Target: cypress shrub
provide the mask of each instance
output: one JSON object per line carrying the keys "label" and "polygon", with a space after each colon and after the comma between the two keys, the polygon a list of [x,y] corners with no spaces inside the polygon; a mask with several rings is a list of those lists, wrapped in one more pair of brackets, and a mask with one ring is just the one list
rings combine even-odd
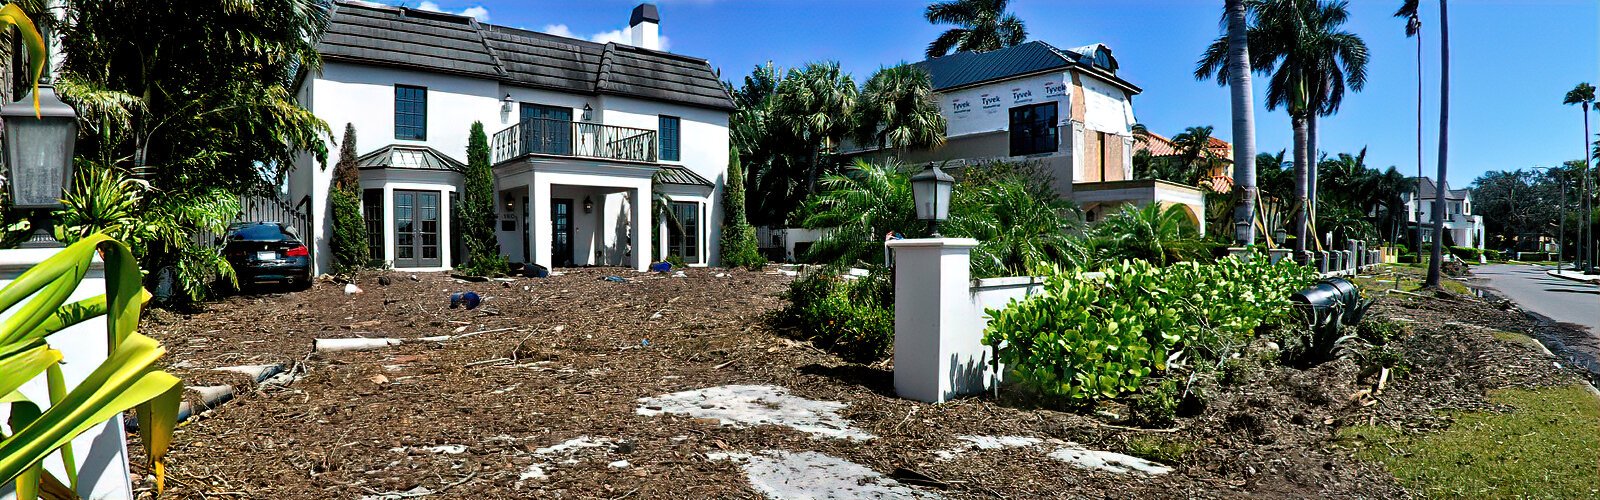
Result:
{"label": "cypress shrub", "polygon": [[352,124],[347,124],[338,159],[334,171],[332,188],[329,193],[332,213],[332,237],[330,242],[336,272],[346,273],[355,271],[372,263],[368,253],[368,236],[361,211],[359,173],[355,163],[357,157],[356,132]]}
{"label": "cypress shrub", "polygon": [[743,267],[753,269],[763,266],[766,262],[759,250],[754,229],[748,222],[746,215],[744,175],[737,149],[730,148],[729,155],[728,174],[725,182],[723,203],[724,219],[722,224],[721,243],[722,265],[726,267]]}
{"label": "cypress shrub", "polygon": [[471,126],[467,149],[468,163],[465,175],[465,192],[461,198],[457,209],[460,225],[458,236],[463,239],[467,255],[460,269],[464,273],[482,276],[503,275],[507,269],[507,260],[500,252],[494,228],[496,216],[493,171],[490,163],[488,140],[481,122],[476,122]]}

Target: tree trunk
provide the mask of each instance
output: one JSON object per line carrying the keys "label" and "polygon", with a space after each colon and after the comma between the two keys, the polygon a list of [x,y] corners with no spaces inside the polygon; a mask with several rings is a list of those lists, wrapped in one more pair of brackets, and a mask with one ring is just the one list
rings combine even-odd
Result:
{"label": "tree trunk", "polygon": [[[1307,160],[1308,166],[1307,197],[1309,201],[1309,217],[1312,223],[1315,224],[1318,205],[1318,173],[1320,160],[1318,153],[1318,127],[1319,119],[1318,114],[1315,110],[1321,107],[1320,103],[1316,103],[1311,106],[1312,111],[1307,117]],[[1318,234],[1313,237],[1320,237]]]}
{"label": "tree trunk", "polygon": [[1434,239],[1431,250],[1431,258],[1424,287],[1436,288],[1440,285],[1444,232],[1444,216],[1446,209],[1445,181],[1447,174],[1450,66],[1447,5],[1447,0],[1439,0],[1440,7],[1441,47],[1441,98],[1438,163],[1437,174],[1439,192],[1436,193],[1433,212]]}
{"label": "tree trunk", "polygon": [[1295,238],[1292,248],[1294,252],[1294,258],[1299,259],[1303,257],[1302,253],[1307,249],[1308,189],[1308,172],[1306,155],[1308,147],[1308,135],[1307,120],[1303,117],[1297,116],[1292,118],[1293,132],[1293,164],[1294,194],[1296,201],[1291,233]]}
{"label": "tree trunk", "polygon": [[1413,201],[1415,208],[1415,222],[1416,228],[1413,252],[1420,257],[1422,249],[1423,221],[1421,217],[1422,207],[1420,184],[1423,174],[1423,150],[1424,146],[1423,131],[1423,107],[1424,91],[1423,68],[1423,49],[1421,28],[1419,23],[1416,35],[1417,44],[1416,48],[1417,56],[1417,128],[1416,132],[1417,146],[1417,161],[1416,196]]}
{"label": "tree trunk", "polygon": [[1237,234],[1239,244],[1247,246],[1255,244],[1255,206],[1258,193],[1257,189],[1255,156],[1256,152],[1252,78],[1247,45],[1247,21],[1244,0],[1226,0],[1229,44],[1230,83],[1232,110],[1232,134],[1234,141],[1234,179],[1235,189],[1239,190],[1238,205],[1235,210],[1235,223],[1245,225],[1242,234]]}
{"label": "tree trunk", "polygon": [[1583,189],[1583,198],[1582,213],[1580,221],[1579,259],[1581,263],[1579,269],[1586,273],[1592,273],[1594,266],[1594,248],[1592,224],[1591,185],[1591,178],[1589,167],[1592,162],[1592,152],[1589,142],[1590,133],[1589,128],[1589,103],[1585,102],[1581,106],[1584,122],[1583,148],[1585,155],[1585,161],[1582,169]]}

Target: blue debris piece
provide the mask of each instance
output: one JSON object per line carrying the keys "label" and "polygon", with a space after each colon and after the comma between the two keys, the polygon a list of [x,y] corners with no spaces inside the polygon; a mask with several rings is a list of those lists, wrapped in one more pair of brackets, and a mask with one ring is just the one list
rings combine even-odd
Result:
{"label": "blue debris piece", "polygon": [[450,307],[452,309],[463,306],[469,310],[476,309],[481,303],[481,299],[479,295],[471,291],[459,292],[455,293],[450,296]]}
{"label": "blue debris piece", "polygon": [[608,276],[602,279],[605,281],[617,283],[621,283],[626,282],[626,279],[618,276],[612,275],[613,276]]}
{"label": "blue debris piece", "polygon": [[641,346],[647,347],[651,345],[648,339],[642,339],[641,342]]}
{"label": "blue debris piece", "polygon": [[662,273],[671,271],[672,267],[671,263],[667,262],[658,262],[650,265],[649,268],[650,271],[655,272]]}

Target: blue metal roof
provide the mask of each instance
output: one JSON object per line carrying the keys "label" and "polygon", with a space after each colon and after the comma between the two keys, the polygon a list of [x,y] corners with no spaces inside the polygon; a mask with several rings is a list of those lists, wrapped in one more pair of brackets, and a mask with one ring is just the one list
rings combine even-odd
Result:
{"label": "blue metal roof", "polygon": [[[1007,79],[1019,76],[1075,66],[1087,70],[1096,76],[1128,88],[1137,93],[1141,91],[1138,87],[1120,79],[1112,73],[1092,67],[1092,53],[1086,56],[1075,52],[1062,50],[1042,41],[1031,41],[1019,45],[987,52],[960,52],[919,62],[913,65],[928,71],[935,91]],[[1095,43],[1085,48],[1098,48],[1103,46]]]}

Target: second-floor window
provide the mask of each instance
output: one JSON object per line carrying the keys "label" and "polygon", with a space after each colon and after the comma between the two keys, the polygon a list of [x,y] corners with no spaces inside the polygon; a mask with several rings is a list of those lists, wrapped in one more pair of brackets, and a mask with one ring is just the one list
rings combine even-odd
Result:
{"label": "second-floor window", "polygon": [[1056,125],[1058,117],[1056,103],[1052,102],[1033,105],[1010,108],[1010,156],[1022,156],[1036,154],[1057,152],[1059,145],[1059,129]]}
{"label": "second-floor window", "polygon": [[663,115],[659,117],[658,135],[659,139],[659,158],[664,161],[680,161],[680,119],[676,117]]}
{"label": "second-floor window", "polygon": [[397,84],[395,88],[395,139],[404,140],[427,140],[426,124],[427,120],[427,89],[423,87]]}

